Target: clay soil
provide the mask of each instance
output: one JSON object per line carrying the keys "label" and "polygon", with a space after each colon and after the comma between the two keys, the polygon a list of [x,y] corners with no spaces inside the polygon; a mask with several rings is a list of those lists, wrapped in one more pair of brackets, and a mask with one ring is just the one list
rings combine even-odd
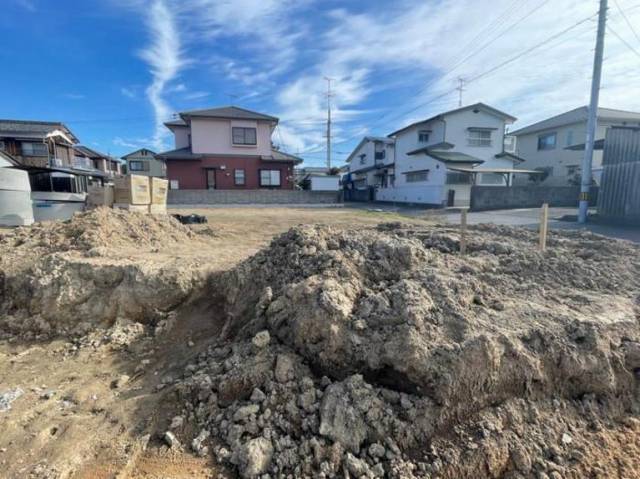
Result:
{"label": "clay soil", "polygon": [[[25,337],[11,334],[0,340],[0,394],[19,389],[22,394],[10,404],[10,409],[0,412],[0,478],[187,478],[234,477],[234,473],[219,466],[212,456],[195,457],[186,446],[169,450],[157,434],[165,431],[179,406],[163,385],[182,372],[185,365],[207,347],[209,336],[219,330],[223,319],[192,300],[163,322],[144,325],[143,331],[128,322],[80,336]],[[92,269],[118,263],[163,267],[163,274],[187,269],[205,275],[232,267],[270,242],[273,237],[298,224],[327,224],[339,228],[368,226],[400,219],[392,214],[342,209],[232,208],[174,211],[181,213],[199,213],[208,216],[208,224],[189,227],[195,234],[190,240],[180,236],[168,241],[146,241],[145,236],[133,231],[136,241],[125,241],[117,235],[86,239],[86,243],[48,245],[45,237],[33,239],[26,228],[23,241],[38,241],[23,248],[5,242],[0,251],[0,265],[7,271],[18,271],[31,265],[37,257],[52,248],[63,251],[64,261],[86,262]],[[638,442],[626,434],[626,446],[635,448]],[[428,224],[428,219],[403,220],[417,225]],[[16,231],[3,229],[0,238]],[[180,435],[189,438],[191,431],[181,430]]]}

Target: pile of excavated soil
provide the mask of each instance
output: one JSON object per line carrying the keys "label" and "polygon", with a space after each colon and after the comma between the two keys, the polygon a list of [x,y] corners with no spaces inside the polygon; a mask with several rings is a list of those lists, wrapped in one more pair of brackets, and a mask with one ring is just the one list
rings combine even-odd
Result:
{"label": "pile of excavated soil", "polygon": [[3,251],[22,250],[34,254],[70,251],[89,251],[96,248],[123,250],[173,245],[188,241],[197,236],[196,234],[169,215],[150,215],[102,207],[77,214],[70,220],[37,223],[29,227],[22,227],[0,235],[0,247]]}
{"label": "pile of excavated soil", "polygon": [[535,231],[490,226],[471,228],[468,255],[460,256],[457,230],[444,227],[418,229],[384,224],[376,229],[342,231],[318,227],[297,227],[273,241],[269,247],[213,281],[212,303],[226,312],[227,322],[220,337],[188,367],[176,386],[184,405],[183,415],[201,431],[191,447],[203,455],[210,446],[218,460],[237,469],[242,477],[307,477],[486,478],[636,477],[640,468],[640,399],[640,247],[587,233],[551,233],[546,253],[537,252]]}
{"label": "pile of excavated soil", "polygon": [[[49,222],[18,228],[0,236],[0,333],[35,335],[70,334],[83,334],[98,326],[111,326],[118,318],[149,324],[157,321],[184,301],[198,285],[204,281],[204,274],[198,261],[179,258],[177,252],[191,248],[203,247],[206,238],[195,233],[168,215],[150,215],[104,208],[99,208],[75,215],[67,222]],[[164,251],[164,256],[153,255]]]}

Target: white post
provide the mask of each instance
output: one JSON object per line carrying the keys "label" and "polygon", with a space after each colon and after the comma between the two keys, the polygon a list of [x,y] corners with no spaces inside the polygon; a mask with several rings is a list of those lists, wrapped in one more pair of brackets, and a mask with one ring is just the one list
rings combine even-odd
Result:
{"label": "white post", "polygon": [[584,157],[582,162],[581,183],[581,187],[579,200],[578,219],[578,223],[586,223],[587,219],[589,200],[589,193],[592,181],[592,166],[593,152],[597,119],[597,112],[599,100],[599,94],[601,79],[605,32],[606,24],[607,0],[600,0],[600,5],[596,46],[594,58],[593,73],[590,103],[589,107]]}
{"label": "white post", "polygon": [[548,228],[548,204],[544,203],[541,208],[540,223],[540,228],[539,247],[540,251],[545,251],[546,247],[547,234]]}
{"label": "white post", "polygon": [[460,244],[460,253],[464,255],[467,249],[467,235],[466,237],[467,229],[467,208],[461,210],[461,221]]}

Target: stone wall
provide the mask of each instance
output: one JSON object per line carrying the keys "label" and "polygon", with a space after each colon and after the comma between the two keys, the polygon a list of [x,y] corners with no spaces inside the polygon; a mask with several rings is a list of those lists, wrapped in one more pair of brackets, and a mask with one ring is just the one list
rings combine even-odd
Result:
{"label": "stone wall", "polygon": [[[471,190],[471,211],[478,211],[517,208],[525,208],[540,207],[543,203],[547,203],[551,206],[558,207],[578,206],[579,187],[575,186],[519,186],[505,187],[483,186],[473,186]],[[593,189],[591,195],[593,205],[598,192]]]}
{"label": "stone wall", "polygon": [[205,205],[228,204],[329,204],[341,202],[340,192],[326,191],[285,190],[168,190],[168,205]]}

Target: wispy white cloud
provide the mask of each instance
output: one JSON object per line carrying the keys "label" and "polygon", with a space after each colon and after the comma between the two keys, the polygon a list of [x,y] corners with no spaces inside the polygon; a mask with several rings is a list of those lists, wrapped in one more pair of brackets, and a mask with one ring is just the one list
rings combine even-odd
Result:
{"label": "wispy white cloud", "polygon": [[137,97],[137,95],[134,89],[130,87],[121,87],[120,91],[122,95],[128,98],[133,99]]}
{"label": "wispy white cloud", "polygon": [[117,136],[112,139],[112,144],[117,147],[132,149],[148,148],[153,142],[153,138],[124,138]]}
{"label": "wispy white cloud", "polygon": [[[597,2],[565,0],[558,9],[558,2],[539,0],[521,2],[517,5],[511,0],[444,0],[439,3],[403,0],[382,16],[377,9],[339,9],[329,12],[329,25],[317,40],[323,47],[314,68],[295,75],[276,98],[283,118],[323,117],[326,103],[322,75],[336,77],[334,102],[337,116],[343,109],[353,113],[344,130],[336,130],[335,143],[363,132],[386,133],[408,122],[454,107],[457,101],[456,82],[458,76],[471,79],[596,12]],[[481,101],[492,104],[520,118],[521,125],[586,104],[588,100],[595,32],[595,17],[541,48],[531,52],[511,64],[467,85],[464,97],[465,104]],[[640,59],[610,35],[607,41],[601,104],[615,108],[640,109]],[[391,92],[413,86],[414,96],[403,94],[391,109],[380,114],[356,114],[368,108],[372,94],[387,90]],[[312,152],[319,139],[308,136],[325,127],[321,124],[311,131],[294,125],[292,133],[306,138]],[[632,41],[620,15],[612,8],[609,13],[609,24]],[[640,24],[640,9],[624,1],[631,24]],[[490,23],[503,13],[502,22]]]}
{"label": "wispy white cloud", "polygon": [[193,100],[202,99],[210,96],[211,94],[210,92],[204,91],[193,91],[195,92],[190,92],[183,95],[184,99],[189,100]]}
{"label": "wispy white cloud", "polygon": [[127,140],[120,137],[115,137],[112,141],[113,144],[120,147],[133,148],[137,148],[138,144],[130,140]]}
{"label": "wispy white cloud", "polygon": [[177,28],[175,15],[164,0],[155,0],[149,9],[146,21],[151,37],[151,42],[140,54],[141,58],[148,64],[153,77],[152,82],[146,89],[146,94],[154,110],[155,116],[155,132],[153,138],[153,146],[158,149],[164,149],[166,145],[166,139],[169,133],[163,124],[171,116],[171,109],[164,96],[168,83],[175,79],[185,63],[182,53],[180,34]]}
{"label": "wispy white cloud", "polygon": [[[213,0],[155,0],[147,12],[152,41],[144,57],[153,72],[153,83],[146,92],[156,112],[156,140],[163,138],[164,130],[159,121],[168,118],[170,110],[166,97],[181,85],[173,86],[184,72],[186,50],[196,63],[193,67],[217,72],[238,86],[223,90],[241,96],[233,102],[247,101],[283,119],[276,140],[292,150],[323,149],[326,111],[326,83],[322,76],[334,77],[333,89],[334,143],[365,133],[387,133],[407,122],[440,112],[456,105],[458,95],[453,91],[458,75],[468,80],[597,11],[597,3],[578,0],[437,0],[399,0],[382,14],[379,3],[346,4],[341,8],[310,0],[239,0],[232,2]],[[596,23],[588,21],[541,48],[466,86],[463,102],[485,101],[520,118],[522,125],[587,103]],[[640,109],[640,60],[611,34],[607,38],[601,104],[615,108]],[[190,90],[171,97],[175,101],[192,99],[214,89],[189,79]],[[609,12],[610,25],[631,43],[634,39],[619,13],[612,7]],[[633,24],[640,24],[640,8],[635,8],[632,0],[619,0]],[[381,105],[371,103],[382,97]]]}
{"label": "wispy white cloud", "polygon": [[63,96],[64,98],[72,100],[81,100],[86,98],[87,97],[83,94],[75,93],[67,93],[63,94]]}
{"label": "wispy white cloud", "polygon": [[175,85],[168,89],[168,91],[173,92],[184,92],[188,90],[187,86],[183,83],[179,83]]}

